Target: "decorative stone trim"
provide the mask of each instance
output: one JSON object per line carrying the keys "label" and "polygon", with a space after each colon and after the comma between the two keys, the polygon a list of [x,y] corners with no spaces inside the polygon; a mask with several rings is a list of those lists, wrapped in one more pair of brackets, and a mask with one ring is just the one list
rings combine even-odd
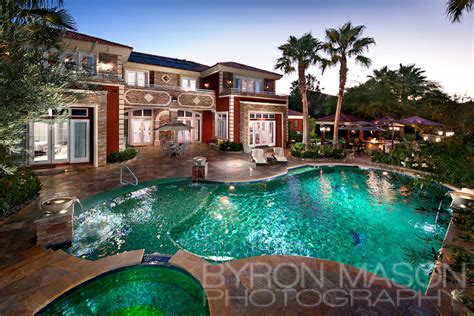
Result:
{"label": "decorative stone trim", "polygon": [[211,95],[205,95],[197,93],[193,93],[187,92],[179,94],[177,102],[182,106],[193,106],[212,109],[211,108],[215,107],[215,100],[213,96]]}
{"label": "decorative stone trim", "polygon": [[169,93],[165,91],[161,91],[142,89],[128,89],[125,93],[125,100],[127,104],[136,105],[151,106],[155,105],[156,106],[167,106],[171,104],[172,97]]}
{"label": "decorative stone trim", "polygon": [[235,97],[231,96],[229,98],[229,110],[228,121],[229,127],[228,125],[229,133],[229,139],[230,141],[234,141],[234,102],[234,98]]}

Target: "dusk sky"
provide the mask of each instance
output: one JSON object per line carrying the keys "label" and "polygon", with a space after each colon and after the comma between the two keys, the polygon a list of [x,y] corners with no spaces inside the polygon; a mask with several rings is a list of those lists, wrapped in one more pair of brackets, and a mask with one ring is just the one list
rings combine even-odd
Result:
{"label": "dusk sky", "polygon": [[[349,20],[356,24],[364,24],[367,28],[364,34],[375,38],[377,45],[372,47],[367,55],[373,60],[372,68],[366,69],[350,64],[347,87],[365,81],[368,74],[385,65],[395,69],[401,63],[414,63],[425,70],[429,79],[440,83],[447,93],[474,96],[474,48],[473,29],[474,13],[466,13],[461,23],[450,24],[445,14],[445,0],[399,0],[395,1],[375,0],[312,0],[249,0],[231,1],[139,0],[129,1],[83,0],[77,1],[65,0],[65,6],[77,21],[78,31],[131,46],[137,51],[178,58],[184,58],[209,65],[224,61],[234,61],[273,71],[275,61],[279,56],[278,46],[286,42],[289,35],[301,35],[310,30],[316,38],[323,40],[325,28],[339,26]],[[320,80],[324,93],[337,94],[338,76],[337,69],[330,69],[323,76],[318,68],[314,67],[309,71]],[[288,93],[290,84],[297,77],[293,74],[284,76],[277,84],[277,92]]]}

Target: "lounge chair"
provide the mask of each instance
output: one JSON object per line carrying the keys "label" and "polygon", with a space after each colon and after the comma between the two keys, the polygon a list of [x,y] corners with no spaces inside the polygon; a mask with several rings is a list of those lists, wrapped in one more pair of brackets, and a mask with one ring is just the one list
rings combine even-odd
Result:
{"label": "lounge chair", "polygon": [[273,150],[273,157],[277,160],[275,161],[280,162],[287,163],[288,161],[284,153],[284,152],[283,148],[279,147],[274,147]]}
{"label": "lounge chair", "polygon": [[251,155],[252,157],[252,161],[254,161],[257,165],[262,164],[267,164],[267,161],[265,157],[263,149],[252,149]]}

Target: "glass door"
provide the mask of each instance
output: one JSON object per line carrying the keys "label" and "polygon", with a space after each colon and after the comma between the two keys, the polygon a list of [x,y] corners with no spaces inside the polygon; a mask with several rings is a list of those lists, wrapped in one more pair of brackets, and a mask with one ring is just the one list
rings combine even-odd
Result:
{"label": "glass door", "polygon": [[152,135],[153,131],[153,121],[150,119],[143,119],[131,118],[132,144],[135,145],[148,145],[152,144],[153,139]]}
{"label": "glass door", "polygon": [[50,140],[50,124],[45,122],[33,122],[32,125],[32,144],[33,152],[32,163],[37,164],[42,164],[51,163],[50,146],[51,141]]}
{"label": "glass door", "polygon": [[90,137],[89,120],[70,120],[71,142],[71,162],[75,163],[84,162],[90,162]]}
{"label": "glass door", "polygon": [[42,122],[34,122],[31,124],[32,138],[32,145],[33,153],[31,162],[34,164],[47,164],[68,162],[69,158],[69,125],[68,121],[56,123],[44,121]]}

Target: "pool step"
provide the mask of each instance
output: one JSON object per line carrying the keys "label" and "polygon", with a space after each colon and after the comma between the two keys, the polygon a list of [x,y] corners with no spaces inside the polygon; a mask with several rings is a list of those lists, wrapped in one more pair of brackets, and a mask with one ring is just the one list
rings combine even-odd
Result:
{"label": "pool step", "polygon": [[143,263],[150,264],[166,264],[171,259],[172,255],[162,254],[156,253],[154,254],[147,254],[143,256]]}

